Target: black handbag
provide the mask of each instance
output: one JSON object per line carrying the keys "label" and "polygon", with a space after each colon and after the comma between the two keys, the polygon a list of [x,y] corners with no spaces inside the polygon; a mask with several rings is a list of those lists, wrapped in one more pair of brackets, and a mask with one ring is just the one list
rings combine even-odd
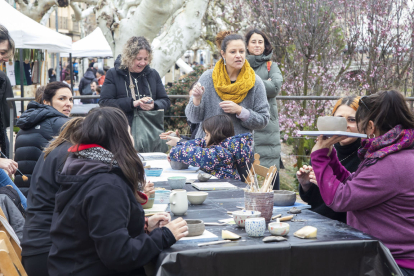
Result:
{"label": "black handbag", "polygon": [[25,212],[25,210],[21,202],[21,201],[20,197],[18,193],[11,185],[7,185],[7,186],[0,187],[0,194],[4,194],[8,196],[13,202],[22,214],[25,219],[26,210]]}

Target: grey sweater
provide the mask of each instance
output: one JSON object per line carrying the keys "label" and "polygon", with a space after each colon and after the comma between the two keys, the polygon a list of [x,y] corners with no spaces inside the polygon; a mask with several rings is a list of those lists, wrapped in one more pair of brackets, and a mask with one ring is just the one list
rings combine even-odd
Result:
{"label": "grey sweater", "polygon": [[[247,120],[243,121],[235,116],[237,114],[227,114],[232,119],[234,125],[235,135],[250,132],[264,128],[268,124],[270,116],[269,111],[269,105],[267,100],[266,91],[263,82],[260,77],[256,74],[255,84],[244,99],[239,105],[248,110],[250,114]],[[196,138],[203,138],[205,134],[202,127],[202,123],[204,120],[216,115],[222,114],[226,114],[220,107],[218,103],[223,102],[216,92],[214,86],[212,76],[213,68],[203,73],[199,80],[200,84],[205,87],[205,91],[203,95],[199,106],[195,106],[193,102],[193,97],[190,98],[189,103],[186,107],[185,112],[188,120],[194,123],[201,123],[196,134]]]}

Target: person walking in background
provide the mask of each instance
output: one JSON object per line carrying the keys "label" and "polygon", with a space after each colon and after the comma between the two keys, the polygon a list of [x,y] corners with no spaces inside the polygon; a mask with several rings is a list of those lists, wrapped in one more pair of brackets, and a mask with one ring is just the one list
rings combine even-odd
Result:
{"label": "person walking in background", "polygon": [[49,70],[48,68],[49,83],[57,81],[56,73],[55,69],[51,68]]}
{"label": "person walking in background", "polygon": [[77,59],[74,59],[73,65],[73,69],[74,77],[75,82],[78,82],[79,66],[78,61],[77,63]]}
{"label": "person walking in background", "polygon": [[[266,34],[258,29],[251,29],[245,36],[247,47],[247,59],[250,65],[258,76],[262,79],[265,87],[267,99],[270,107],[270,120],[268,125],[264,128],[260,130],[256,130],[254,134],[254,141],[255,153],[260,154],[260,164],[268,168],[274,165],[280,170],[280,163],[281,147],[279,126],[278,113],[276,98],[280,91],[283,79],[282,75],[277,63],[271,61],[273,53],[271,44]],[[274,189],[279,189],[279,174],[278,177],[275,181]]]}
{"label": "person walking in background", "polygon": [[[84,75],[79,84],[79,91],[80,95],[93,95],[93,92],[90,85],[92,81],[97,81],[95,77],[92,69],[87,69],[86,73]],[[92,99],[83,99],[80,101],[84,104],[94,103],[94,100]]]}
{"label": "person walking in background", "polygon": [[98,83],[101,87],[104,83],[105,79],[105,74],[106,74],[104,70],[100,69],[99,68],[96,74],[97,79],[98,81]]}

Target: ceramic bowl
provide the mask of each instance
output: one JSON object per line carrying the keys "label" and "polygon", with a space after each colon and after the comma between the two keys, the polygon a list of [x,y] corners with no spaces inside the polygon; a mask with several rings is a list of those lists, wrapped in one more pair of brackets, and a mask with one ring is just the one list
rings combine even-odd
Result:
{"label": "ceramic bowl", "polygon": [[265,218],[247,218],[245,222],[245,228],[248,235],[254,237],[260,237],[264,235],[266,228]]}
{"label": "ceramic bowl", "polygon": [[317,127],[319,131],[347,131],[347,122],[345,118],[345,117],[324,116],[323,116],[319,117],[318,118],[317,123]]}
{"label": "ceramic bowl", "polygon": [[149,209],[153,207],[154,202],[155,198],[155,194],[151,194],[146,204],[142,205],[143,209]]}
{"label": "ceramic bowl", "polygon": [[178,176],[173,176],[175,177],[170,177],[166,180],[168,180],[168,183],[172,190],[175,189],[183,189],[185,185],[186,181],[186,177]]}
{"label": "ceramic bowl", "polygon": [[288,223],[280,222],[273,222],[268,224],[268,229],[271,234],[277,236],[284,236],[288,234],[290,229],[290,225]]}
{"label": "ceramic bowl", "polygon": [[190,166],[181,162],[176,161],[172,161],[171,160],[170,165],[173,170],[182,170],[190,168],[188,167]]}
{"label": "ceramic bowl", "polygon": [[187,223],[188,229],[188,233],[187,237],[190,237],[202,235],[205,229],[205,226],[203,221],[201,220],[189,219],[184,221],[188,222]]}
{"label": "ceramic bowl", "polygon": [[163,169],[161,168],[145,168],[145,172],[146,176],[155,177],[159,177],[162,173]]}
{"label": "ceramic bowl", "polygon": [[201,182],[207,182],[212,176],[212,175],[202,172],[201,171],[198,175],[198,180]]}
{"label": "ceramic bowl", "polygon": [[291,206],[295,204],[296,198],[296,193],[291,191],[283,190],[276,190],[274,191],[273,202],[275,206]]}
{"label": "ceramic bowl", "polygon": [[257,218],[261,216],[261,212],[257,211],[249,210],[239,210],[241,211],[236,211],[232,213],[233,217],[234,220],[239,227],[245,227],[245,223],[246,219],[251,218]]}
{"label": "ceramic bowl", "polygon": [[187,192],[187,197],[189,202],[194,205],[198,205],[203,203],[206,199],[208,195],[208,193],[206,192],[200,192],[194,191],[196,192]]}

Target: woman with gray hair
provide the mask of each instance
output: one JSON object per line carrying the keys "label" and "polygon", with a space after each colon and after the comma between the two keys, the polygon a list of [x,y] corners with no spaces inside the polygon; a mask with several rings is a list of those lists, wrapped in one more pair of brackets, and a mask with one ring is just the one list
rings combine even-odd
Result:
{"label": "woman with gray hair", "polygon": [[[120,108],[126,114],[130,126],[133,127],[134,113],[136,118],[140,117],[141,121],[136,120],[135,128],[141,127],[143,131],[151,131],[147,129],[155,123],[149,121],[144,119],[147,117],[162,115],[163,122],[163,113],[150,111],[165,110],[169,108],[171,103],[167,95],[159,74],[156,70],[150,68],[149,64],[152,58],[152,50],[148,41],[143,37],[134,37],[130,38],[124,46],[122,54],[117,57],[114,68],[108,69],[104,83],[101,90],[100,106],[111,106]],[[162,133],[163,129],[155,137],[155,132],[146,136],[145,139],[150,140],[147,144],[137,139],[135,145],[138,151],[152,151],[157,150],[153,146],[159,138],[158,135]],[[134,140],[137,132],[133,131]]]}
{"label": "woman with gray hair", "polygon": [[148,110],[168,109],[170,105],[170,101],[167,95],[158,72],[148,66],[152,58],[152,50],[148,41],[143,37],[131,37],[124,46],[122,54],[118,56],[115,62],[115,67],[108,70],[101,92],[101,98],[99,102],[101,106],[111,106],[118,107],[124,111],[127,116],[130,125],[132,125],[133,114],[134,109],[149,111]]}

